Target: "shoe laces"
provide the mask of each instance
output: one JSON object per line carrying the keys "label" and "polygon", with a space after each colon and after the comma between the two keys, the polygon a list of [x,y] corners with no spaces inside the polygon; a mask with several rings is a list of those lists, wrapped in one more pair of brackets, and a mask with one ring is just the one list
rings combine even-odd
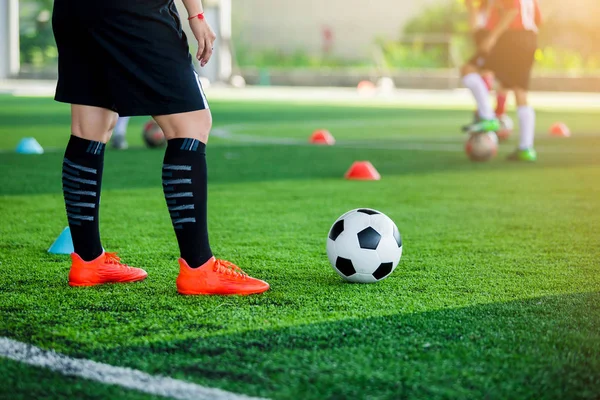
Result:
{"label": "shoe laces", "polygon": [[240,268],[234,264],[230,262],[223,260],[217,259],[214,264],[213,270],[218,273],[229,275],[236,277],[246,278],[248,275]]}
{"label": "shoe laces", "polygon": [[120,262],[120,257],[118,257],[116,253],[113,253],[105,252],[105,258],[104,260],[106,264],[116,265],[120,265],[126,267],[128,266]]}

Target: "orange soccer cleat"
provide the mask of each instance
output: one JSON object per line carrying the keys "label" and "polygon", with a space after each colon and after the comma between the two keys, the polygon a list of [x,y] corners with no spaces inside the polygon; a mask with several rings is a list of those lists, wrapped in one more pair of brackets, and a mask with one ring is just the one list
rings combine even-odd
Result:
{"label": "orange soccer cleat", "polygon": [[86,262],[76,253],[71,253],[72,264],[69,276],[69,286],[91,286],[108,283],[123,283],[140,281],[146,278],[148,274],[142,269],[131,267],[121,263],[119,257],[114,253],[109,253],[105,252],[92,261]]}
{"label": "orange soccer cleat", "polygon": [[178,293],[186,295],[246,295],[262,293],[269,289],[269,284],[261,280],[253,278],[249,276],[237,266],[227,261],[216,259],[213,257],[200,267],[195,269],[189,267],[186,261],[181,258],[179,259],[180,269],[180,273],[176,281]]}

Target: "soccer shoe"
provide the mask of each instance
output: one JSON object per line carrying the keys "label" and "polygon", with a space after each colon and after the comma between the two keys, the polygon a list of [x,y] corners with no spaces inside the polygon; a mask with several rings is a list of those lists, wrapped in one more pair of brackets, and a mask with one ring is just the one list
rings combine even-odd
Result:
{"label": "soccer shoe", "polygon": [[113,135],[110,142],[112,148],[119,150],[125,150],[128,148],[128,144],[126,140],[124,135],[119,135],[113,134]]}
{"label": "soccer shoe", "polygon": [[108,283],[123,283],[141,281],[147,277],[147,272],[141,269],[128,266],[120,262],[120,258],[114,253],[105,252],[92,261],[86,262],[76,253],[71,253],[72,264],[69,276],[69,286],[91,286]]}
{"label": "soccer shoe", "polygon": [[481,119],[479,115],[479,113],[476,109],[473,114],[473,121],[470,123],[461,127],[461,130],[464,132],[468,132],[470,128],[471,125],[474,124],[478,123]]}
{"label": "soccer shoe", "polygon": [[469,134],[491,132],[497,132],[500,128],[500,124],[499,120],[494,118],[494,119],[485,120],[481,120],[473,123],[464,127],[463,126],[463,131]]}
{"label": "soccer shoe", "polygon": [[507,158],[507,160],[513,161],[517,161],[534,162],[537,160],[537,155],[536,151],[532,148],[528,149],[524,150],[518,149],[511,153]]}
{"label": "soccer shoe", "polygon": [[180,294],[189,295],[246,295],[262,293],[269,289],[269,284],[261,280],[250,277],[237,266],[227,261],[216,259],[213,257],[200,267],[194,269],[189,267],[186,261],[181,258],[179,259],[180,271],[179,275],[176,280],[177,290]]}

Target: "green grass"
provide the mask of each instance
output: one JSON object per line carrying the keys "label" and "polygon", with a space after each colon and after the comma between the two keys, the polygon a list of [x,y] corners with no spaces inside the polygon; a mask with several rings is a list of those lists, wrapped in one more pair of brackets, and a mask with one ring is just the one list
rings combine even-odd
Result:
{"label": "green grass", "polygon": [[76,398],[99,399],[115,398],[129,400],[153,400],[163,399],[162,397],[152,396],[114,386],[111,386],[70,377],[64,376],[58,373],[43,369],[26,365],[10,360],[3,359],[0,368],[2,372],[2,378],[0,388],[0,399],[18,400],[43,399],[71,399]]}
{"label": "green grass", "polygon": [[[146,268],[150,275],[144,283],[76,289],[67,287],[68,257],[47,255],[46,249],[66,224],[60,188],[61,151],[32,157],[0,152],[0,334],[71,355],[166,375],[232,391],[280,399],[405,398],[476,398],[597,399],[600,393],[600,161],[596,114],[539,114],[539,161],[536,165],[511,164],[499,159],[483,164],[469,163],[460,149],[462,139],[454,130],[470,116],[465,110],[422,110],[289,104],[213,102],[214,125],[240,135],[304,139],[313,128],[330,128],[342,146],[322,147],[238,143],[214,138],[208,151],[210,183],[209,224],[214,252],[270,283],[273,289],[263,295],[250,297],[179,297],[175,292],[177,246],[160,187],[161,152],[138,147],[126,152],[107,151],[101,221],[104,247],[118,252],[128,263]],[[374,207],[391,216],[403,234],[404,254],[398,269],[386,280],[374,285],[344,284],[329,267],[325,252],[326,232],[340,214],[356,207]],[[31,99],[0,97],[0,148],[12,149],[22,136],[35,136],[45,148],[64,146],[69,134],[68,108],[43,98]],[[1,361],[0,387],[34,395],[44,385],[48,398],[61,398],[65,385],[75,385],[79,398],[112,397],[115,389]],[[348,182],[340,178],[353,160],[370,159],[384,177],[380,182]],[[543,131],[555,118],[571,123],[575,137],[565,140],[548,138]],[[440,151],[405,150],[403,145],[447,145]],[[139,145],[138,133],[144,118],[132,120],[130,141]],[[502,147],[502,156],[513,148],[514,141]]]}

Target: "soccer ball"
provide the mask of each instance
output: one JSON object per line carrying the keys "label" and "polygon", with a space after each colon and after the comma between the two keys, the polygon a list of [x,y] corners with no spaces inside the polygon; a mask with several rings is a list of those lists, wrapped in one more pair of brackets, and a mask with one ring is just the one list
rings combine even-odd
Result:
{"label": "soccer ball", "polygon": [[143,128],[142,135],[144,141],[147,146],[151,148],[163,147],[167,142],[163,132],[159,125],[153,120],[151,120],[145,124]]}
{"label": "soccer ball", "polygon": [[503,141],[508,140],[512,133],[514,128],[514,123],[512,119],[507,115],[506,114],[499,117],[500,126],[500,130],[497,132],[497,136],[499,141]]}
{"label": "soccer ball", "polygon": [[466,152],[469,158],[473,161],[487,161],[496,156],[498,148],[498,138],[494,132],[489,132],[485,133],[477,133],[470,135],[465,147]]}
{"label": "soccer ball", "polygon": [[230,83],[233,87],[238,88],[242,88],[246,87],[246,80],[240,75],[233,75],[230,79]]}
{"label": "soccer ball", "polygon": [[402,252],[402,242],[400,234],[396,225],[389,217],[378,211],[370,209],[355,209],[344,214],[336,220],[329,232],[327,243],[327,254],[332,267],[341,277],[348,281],[358,283],[371,283],[381,281],[390,275],[399,263]]}

